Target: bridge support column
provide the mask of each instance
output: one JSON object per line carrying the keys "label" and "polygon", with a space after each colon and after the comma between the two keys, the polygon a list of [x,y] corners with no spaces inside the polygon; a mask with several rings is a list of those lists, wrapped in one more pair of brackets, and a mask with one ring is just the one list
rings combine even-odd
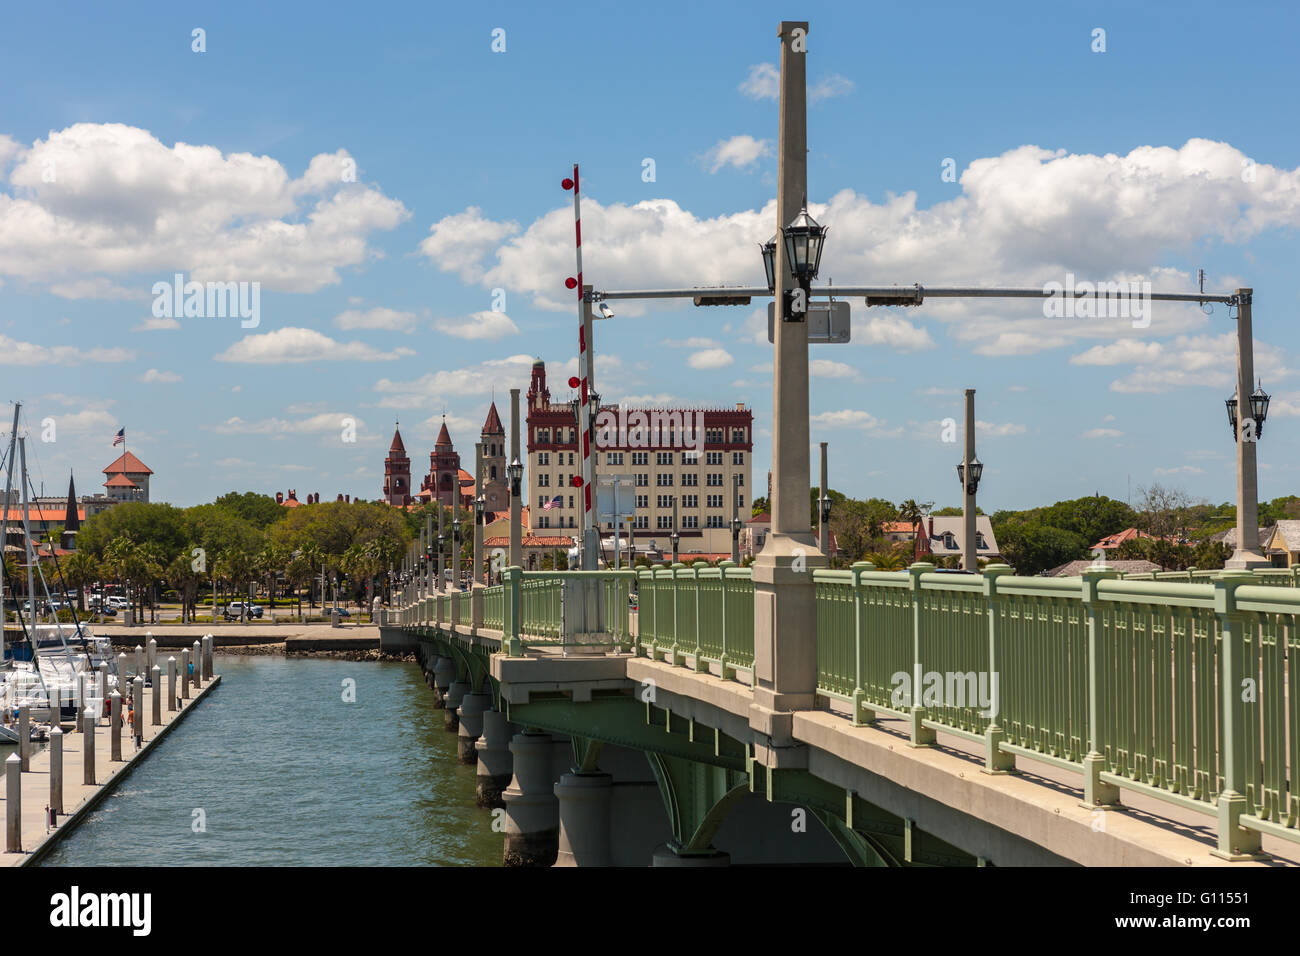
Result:
{"label": "bridge support column", "polygon": [[723,851],[711,850],[704,852],[687,852],[670,843],[663,846],[656,850],[653,856],[651,866],[656,867],[729,867],[731,859],[729,854]]}
{"label": "bridge support column", "polygon": [[476,804],[483,808],[504,808],[503,792],[509,787],[513,774],[513,764],[510,746],[510,725],[504,713],[490,709],[483,713],[483,734],[475,744],[477,755]]}
{"label": "bridge support column", "polygon": [[558,803],[553,786],[552,763],[553,741],[551,733],[525,733],[516,734],[511,743],[514,775],[510,785],[503,794],[506,816],[503,861],[504,866],[550,867],[557,861],[559,826]]}
{"label": "bridge support column", "polygon": [[471,692],[465,694],[460,705],[458,715],[458,759],[461,764],[476,764],[478,757],[476,744],[483,731],[485,712],[491,709],[492,699],[490,695]]}
{"label": "bridge support column", "polygon": [[435,709],[445,708],[445,699],[450,686],[456,675],[456,668],[454,663],[450,658],[440,656],[435,659],[433,667],[433,686],[435,693]]}
{"label": "bridge support column", "polygon": [[559,830],[556,866],[588,866],[603,867],[611,865],[610,816],[613,776],[606,772],[566,772],[553,787],[558,803]]}
{"label": "bridge support column", "polygon": [[466,694],[470,692],[470,688],[467,682],[459,680],[453,680],[448,686],[444,699],[445,703],[444,722],[445,729],[452,732],[458,732],[459,722],[459,708]]}

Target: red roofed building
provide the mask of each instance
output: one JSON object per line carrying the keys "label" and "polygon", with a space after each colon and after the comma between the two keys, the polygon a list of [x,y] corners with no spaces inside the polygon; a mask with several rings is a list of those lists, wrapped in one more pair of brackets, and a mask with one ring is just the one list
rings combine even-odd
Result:
{"label": "red roofed building", "polygon": [[104,484],[108,497],[117,501],[149,501],[149,481],[153,472],[131,452],[127,451],[102,471],[108,477]]}
{"label": "red roofed building", "polygon": [[395,431],[385,464],[384,498],[390,505],[405,506],[411,502],[410,464],[399,429],[395,427]]}

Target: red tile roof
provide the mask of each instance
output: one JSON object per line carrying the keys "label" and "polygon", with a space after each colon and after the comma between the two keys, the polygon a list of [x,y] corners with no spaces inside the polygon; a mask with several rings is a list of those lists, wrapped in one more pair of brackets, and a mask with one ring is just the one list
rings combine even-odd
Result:
{"label": "red tile roof", "polygon": [[[565,548],[573,547],[574,539],[568,536],[551,536],[525,535],[522,539],[522,547]],[[508,548],[510,543],[509,536],[493,536],[484,540],[484,547],[497,547]]]}
{"label": "red tile roof", "polygon": [[121,487],[134,488],[138,487],[136,483],[127,478],[123,473],[119,472],[114,474],[109,480],[104,483],[106,487]]}
{"label": "red tile roof", "polygon": [[153,474],[152,470],[145,465],[130,451],[124,453],[110,465],[103,469],[103,473],[107,474],[116,473],[134,473]]}

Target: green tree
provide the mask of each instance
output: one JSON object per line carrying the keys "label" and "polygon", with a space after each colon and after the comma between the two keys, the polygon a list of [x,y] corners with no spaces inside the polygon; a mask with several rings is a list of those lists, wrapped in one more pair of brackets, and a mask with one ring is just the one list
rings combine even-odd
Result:
{"label": "green tree", "polygon": [[256,528],[263,530],[284,518],[289,509],[279,504],[270,496],[253,492],[230,492],[215,499],[214,506],[227,511]]}
{"label": "green tree", "polygon": [[1017,574],[1024,576],[1035,575],[1073,560],[1087,557],[1087,549],[1090,543],[1079,534],[1035,521],[1023,523],[1010,523],[996,534],[1003,557],[1015,568]]}

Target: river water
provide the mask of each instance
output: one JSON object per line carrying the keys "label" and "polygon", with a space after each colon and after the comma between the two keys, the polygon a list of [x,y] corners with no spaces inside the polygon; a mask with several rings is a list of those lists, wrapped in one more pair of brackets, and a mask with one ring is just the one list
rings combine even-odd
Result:
{"label": "river water", "polygon": [[[432,697],[416,664],[254,656],[218,656],[215,664],[223,682],[47,857],[42,865],[281,866],[404,865],[499,866],[503,835],[491,831],[492,813],[475,807],[475,768],[456,763],[456,736],[442,729],[443,713],[432,708]],[[348,680],[355,681],[355,703],[344,702]]]}

